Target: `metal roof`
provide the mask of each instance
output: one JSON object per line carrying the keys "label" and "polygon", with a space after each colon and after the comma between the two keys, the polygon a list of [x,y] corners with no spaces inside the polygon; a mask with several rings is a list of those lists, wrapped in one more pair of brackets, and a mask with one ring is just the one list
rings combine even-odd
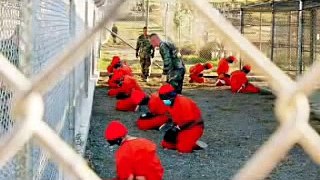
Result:
{"label": "metal roof", "polygon": [[[241,8],[245,11],[266,12],[271,11],[272,11],[272,4],[273,6],[275,11],[298,11],[299,9],[299,0],[275,0],[274,2],[270,1],[271,2],[262,3],[258,3],[250,5],[244,6]],[[303,9],[310,9],[318,7],[320,8],[320,0],[303,0]]]}

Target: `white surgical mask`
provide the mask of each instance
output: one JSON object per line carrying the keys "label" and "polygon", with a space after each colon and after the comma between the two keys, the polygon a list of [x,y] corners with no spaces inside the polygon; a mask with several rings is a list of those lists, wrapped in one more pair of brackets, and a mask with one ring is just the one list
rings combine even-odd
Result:
{"label": "white surgical mask", "polygon": [[163,100],[163,102],[166,106],[170,106],[172,103],[172,101],[170,100]]}

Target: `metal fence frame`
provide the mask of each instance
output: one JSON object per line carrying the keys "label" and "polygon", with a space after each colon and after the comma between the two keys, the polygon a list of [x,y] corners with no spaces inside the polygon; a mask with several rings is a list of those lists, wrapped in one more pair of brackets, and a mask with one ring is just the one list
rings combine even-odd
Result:
{"label": "metal fence frame", "polygon": [[[280,65],[281,65],[280,61],[286,63],[290,63],[290,67],[281,67],[286,71],[292,71],[296,72],[295,75],[302,74],[318,57],[320,52],[319,43],[317,43],[317,36],[320,32],[318,28],[316,28],[320,23],[316,16],[320,11],[320,2],[312,0],[277,1],[271,0],[269,2],[263,3],[259,3],[241,7],[239,10],[233,10],[225,13],[240,14],[238,21],[233,21],[234,26],[240,26],[240,30],[246,37],[245,29],[252,27],[259,27],[260,33],[259,32],[260,39],[255,42],[261,51],[263,42],[261,40],[261,28],[269,26],[270,28],[270,44],[268,45],[270,49],[264,51],[270,59]],[[247,19],[245,19],[246,16],[250,16],[255,13],[259,13],[260,17],[259,24],[254,24],[253,22],[254,17]],[[284,30],[280,28],[288,28],[284,31],[288,34],[287,42],[281,39],[281,34],[276,31],[279,27],[279,32]],[[264,22],[261,15],[262,13],[271,15],[271,22]],[[288,51],[286,57],[282,57],[281,55],[277,56],[277,51]],[[278,16],[286,17],[288,22],[279,20]],[[291,34],[297,34],[297,38],[293,39]],[[295,64],[291,61],[296,59]],[[310,32],[306,31],[310,30]],[[280,39],[276,41],[276,39]]]}

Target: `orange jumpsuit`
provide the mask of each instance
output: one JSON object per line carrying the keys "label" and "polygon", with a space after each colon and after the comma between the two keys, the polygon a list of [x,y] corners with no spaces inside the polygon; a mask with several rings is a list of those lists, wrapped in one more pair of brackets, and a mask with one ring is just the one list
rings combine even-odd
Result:
{"label": "orange jumpsuit", "polygon": [[112,88],[116,88],[118,87],[116,82],[117,80],[125,75],[133,76],[132,71],[132,70],[128,65],[124,64],[121,65],[123,66],[117,69],[114,69],[112,70],[113,74],[111,78],[109,78],[108,83],[109,87]]}
{"label": "orange jumpsuit", "polygon": [[110,74],[113,73],[113,66],[111,65],[110,64],[107,68],[107,72]]}
{"label": "orange jumpsuit", "polygon": [[199,83],[204,83],[204,79],[201,75],[203,74],[201,74],[204,69],[205,71],[205,69],[204,65],[203,65],[199,63],[193,66],[189,69],[190,76],[189,76],[190,78],[189,83],[194,83],[192,82]]}
{"label": "orange jumpsuit", "polygon": [[130,97],[133,90],[143,91],[142,89],[137,82],[134,77],[126,75],[123,80],[122,86],[116,89],[112,89],[108,92],[113,95],[113,94],[117,95],[120,93],[127,95],[128,97],[124,99],[119,99],[116,103],[116,110],[123,111],[133,111],[135,110],[137,105],[134,103]]}
{"label": "orange jumpsuit", "polygon": [[112,62],[108,65],[110,66],[107,66],[107,72],[109,73],[113,73],[113,69],[115,65],[121,62],[120,57],[119,56],[115,56],[112,58]]}
{"label": "orange jumpsuit", "polygon": [[144,117],[146,118],[139,117],[137,121],[136,122],[137,127],[141,130],[149,130],[158,128],[162,125],[166,123],[169,119],[167,115],[166,116],[167,108],[166,106],[165,106],[157,93],[155,93],[150,96],[150,98],[148,104],[149,113],[151,113],[151,117]]}
{"label": "orange jumpsuit", "polygon": [[246,73],[240,70],[236,70],[238,71],[234,71],[231,75],[231,91],[234,93],[259,93],[260,91],[261,90],[257,87],[248,82],[247,76],[246,78]]}
{"label": "orange jumpsuit", "polygon": [[229,86],[230,84],[230,79],[228,74],[227,74],[229,70],[229,65],[228,61],[224,58],[222,58],[219,62],[217,70],[218,77],[216,85],[218,86],[222,86],[226,85]]}
{"label": "orange jumpsuit", "polygon": [[201,115],[201,111],[194,101],[186,97],[179,95],[177,95],[172,106],[169,106],[168,110],[174,123],[180,127],[183,127],[189,123],[193,124],[193,125],[178,132],[176,143],[169,142],[164,139],[161,144],[165,148],[172,149],[176,149],[182,153],[190,153],[197,147],[196,143],[202,135],[204,130],[204,127]]}
{"label": "orange jumpsuit", "polygon": [[116,180],[127,180],[130,175],[137,176],[143,176],[147,180],[162,180],[163,178],[164,170],[161,163],[160,159],[157,154],[157,150],[155,144],[149,140],[142,138],[136,138],[136,139],[124,141],[119,147],[115,155],[116,167],[117,176]]}

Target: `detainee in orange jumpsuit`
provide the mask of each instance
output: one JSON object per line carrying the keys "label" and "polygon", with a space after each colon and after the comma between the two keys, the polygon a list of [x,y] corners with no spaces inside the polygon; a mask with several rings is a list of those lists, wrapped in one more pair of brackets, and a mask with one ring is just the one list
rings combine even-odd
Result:
{"label": "detainee in orange jumpsuit", "polygon": [[116,97],[116,96],[122,88],[121,89],[123,81],[125,76],[129,76],[121,73],[117,73],[112,76],[112,80],[110,82],[109,88],[108,93],[107,91],[108,96],[112,97]]}
{"label": "detainee in orange jumpsuit", "polygon": [[113,75],[110,75],[109,78],[108,82],[109,88],[117,88],[117,82],[116,82],[118,78],[123,76],[126,75],[133,76],[132,71],[132,69],[127,65],[123,62],[120,61],[116,61],[117,63],[113,65],[113,71],[112,69]]}
{"label": "detainee in orange jumpsuit", "polygon": [[[132,76],[120,73],[117,73],[113,75],[112,80],[113,88],[110,88],[108,92],[107,91],[108,96],[115,97],[116,97],[118,93],[123,92],[128,92],[128,90],[133,88],[137,88],[141,89],[134,77]],[[129,80],[125,82],[127,84],[123,85],[124,81],[124,80],[125,79]]]}
{"label": "detainee in orange jumpsuit", "polygon": [[231,83],[231,91],[234,93],[258,93],[260,92],[260,88],[254,86],[253,84],[249,83],[248,78],[245,76],[251,71],[251,67],[249,65],[245,65],[241,70],[234,71],[231,75],[231,79],[230,77]]}
{"label": "detainee in orange jumpsuit", "polygon": [[228,74],[229,70],[229,64],[230,64],[237,61],[237,60],[234,56],[230,56],[227,58],[222,58],[219,62],[217,70],[218,78],[216,82],[216,86],[222,86],[227,85],[225,86],[230,86],[230,75]]}
{"label": "detainee in orange jumpsuit", "polygon": [[137,82],[134,77],[126,75],[125,75],[123,79],[120,79],[119,84],[119,88],[115,89],[112,89],[108,92],[112,95],[115,94],[117,99],[118,99],[116,103],[116,110],[121,111],[135,111],[137,104],[135,104],[132,100],[131,95],[134,90],[140,91],[144,91],[142,89]]}
{"label": "detainee in orange jumpsuit", "polygon": [[213,68],[213,65],[210,63],[206,63],[202,65],[202,64],[199,63],[193,66],[189,69],[190,76],[189,76],[190,78],[189,83],[204,83],[204,80],[202,72],[205,70],[208,70]]}
{"label": "detainee in orange jumpsuit", "polygon": [[107,126],[105,132],[105,137],[108,142],[110,146],[115,145],[119,145],[119,147],[115,154],[116,171],[117,177],[113,180],[163,180],[164,169],[162,166],[159,156],[157,154],[157,149],[156,145],[151,141],[147,139],[134,137],[128,135],[128,130],[121,122],[117,121],[111,121]]}
{"label": "detainee in orange jumpsuit", "polygon": [[161,86],[159,90],[159,97],[168,108],[169,113],[175,126],[167,131],[161,144],[163,148],[171,149],[175,149],[181,153],[190,153],[194,150],[199,149],[199,147],[196,143],[202,135],[204,131],[204,124],[201,116],[201,112],[199,108],[194,101],[184,96],[177,94],[174,89],[170,84],[166,84]]}
{"label": "detainee in orange jumpsuit", "polygon": [[119,56],[113,56],[111,63],[107,66],[107,71],[109,74],[113,73],[114,66],[119,63],[120,63],[121,60]]}
{"label": "detainee in orange jumpsuit", "polygon": [[142,111],[142,113],[136,122],[137,127],[141,130],[159,130],[160,127],[169,121],[169,118],[166,113],[168,109],[167,108],[159,97],[158,93],[152,93],[150,97],[142,91],[134,90],[132,93],[131,97],[133,102],[139,106],[140,111]]}

